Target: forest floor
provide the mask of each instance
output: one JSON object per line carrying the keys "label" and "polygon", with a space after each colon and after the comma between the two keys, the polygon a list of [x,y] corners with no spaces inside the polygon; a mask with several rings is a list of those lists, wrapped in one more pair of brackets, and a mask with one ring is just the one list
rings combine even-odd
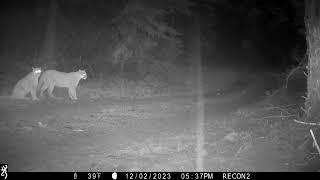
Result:
{"label": "forest floor", "polygon": [[[43,99],[37,102],[19,101],[14,101],[7,99],[0,100],[0,159],[2,163],[8,163],[10,171],[179,171],[196,171],[196,148],[197,114],[199,110],[196,96],[177,96],[138,98],[99,98],[92,101],[85,97],[81,97],[76,103],[65,99]],[[312,146],[312,139],[309,132],[309,127],[292,121],[298,117],[298,110],[302,104],[301,97],[295,93],[290,93],[285,89],[272,90],[272,80],[267,78],[257,78],[255,82],[236,83],[222,94],[207,94],[203,97],[204,111],[204,150],[205,154],[203,165],[205,171],[316,171],[319,162],[314,160],[316,156],[316,150]]]}

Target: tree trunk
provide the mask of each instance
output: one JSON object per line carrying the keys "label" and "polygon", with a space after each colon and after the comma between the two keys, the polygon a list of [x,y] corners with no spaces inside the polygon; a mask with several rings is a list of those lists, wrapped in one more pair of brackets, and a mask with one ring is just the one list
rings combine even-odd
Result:
{"label": "tree trunk", "polygon": [[196,171],[204,171],[203,166],[204,163],[203,160],[206,152],[204,148],[205,137],[203,136],[205,135],[204,130],[204,109],[203,88],[203,73],[202,68],[201,47],[201,29],[198,15],[195,15],[194,20],[194,35],[192,39],[193,43],[193,52],[194,66],[196,71],[197,101],[197,133],[196,154]]}
{"label": "tree trunk", "polygon": [[120,82],[121,80],[120,85],[120,97],[125,97],[125,82],[124,71],[125,61],[123,60],[121,60],[120,65]]}
{"label": "tree trunk", "polygon": [[306,33],[307,49],[308,63],[307,68],[308,72],[307,76],[307,96],[305,100],[305,110],[306,116],[308,120],[312,120],[314,118],[319,122],[319,118],[315,118],[315,117],[319,115],[320,110],[319,106],[320,102],[320,61],[320,20],[319,16],[320,12],[320,1],[316,0],[305,0],[305,21]]}
{"label": "tree trunk", "polygon": [[48,20],[46,29],[44,43],[44,47],[42,51],[42,55],[41,57],[43,65],[48,66],[52,66],[49,64],[53,64],[57,63],[54,61],[55,48],[56,30],[56,20],[58,7],[57,2],[56,0],[50,0],[48,16]]}

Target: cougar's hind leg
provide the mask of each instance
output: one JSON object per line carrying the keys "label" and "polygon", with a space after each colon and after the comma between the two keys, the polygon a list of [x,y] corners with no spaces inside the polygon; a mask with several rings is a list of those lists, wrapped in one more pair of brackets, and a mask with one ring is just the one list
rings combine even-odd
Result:
{"label": "cougar's hind leg", "polygon": [[20,90],[14,90],[11,96],[12,98],[17,99],[25,99],[25,97],[26,93],[21,91],[22,90],[18,91]]}
{"label": "cougar's hind leg", "polygon": [[71,100],[74,100],[72,93],[72,92],[71,88],[68,88],[68,94]]}
{"label": "cougar's hind leg", "polygon": [[15,99],[25,99],[25,97],[27,93],[24,87],[20,85],[21,86],[17,85],[16,85],[13,90],[11,97]]}
{"label": "cougar's hind leg", "polygon": [[70,96],[71,100],[77,100],[77,98],[74,92],[74,88],[68,88],[69,98]]}
{"label": "cougar's hind leg", "polygon": [[48,93],[50,97],[55,99],[57,98],[53,95],[54,85],[49,85],[48,89]]}
{"label": "cougar's hind leg", "polygon": [[78,100],[76,90],[76,88],[73,88],[72,90],[74,99],[77,100]]}

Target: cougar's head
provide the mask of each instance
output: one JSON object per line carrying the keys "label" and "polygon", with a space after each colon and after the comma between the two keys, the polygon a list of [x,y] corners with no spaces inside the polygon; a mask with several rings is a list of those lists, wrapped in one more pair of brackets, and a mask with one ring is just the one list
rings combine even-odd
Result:
{"label": "cougar's head", "polygon": [[86,74],[85,70],[79,70],[78,72],[80,76],[80,78],[86,80],[87,78],[87,72]]}
{"label": "cougar's head", "polygon": [[32,67],[32,70],[33,74],[38,75],[40,75],[42,71],[41,68],[36,67]]}

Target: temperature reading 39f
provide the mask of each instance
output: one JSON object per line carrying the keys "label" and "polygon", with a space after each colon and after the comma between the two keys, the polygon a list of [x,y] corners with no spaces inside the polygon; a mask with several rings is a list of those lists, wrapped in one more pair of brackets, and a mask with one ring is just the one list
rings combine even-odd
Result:
{"label": "temperature reading 39f", "polygon": [[101,179],[101,173],[99,172],[95,172],[97,173],[88,173],[88,180],[97,180]]}

